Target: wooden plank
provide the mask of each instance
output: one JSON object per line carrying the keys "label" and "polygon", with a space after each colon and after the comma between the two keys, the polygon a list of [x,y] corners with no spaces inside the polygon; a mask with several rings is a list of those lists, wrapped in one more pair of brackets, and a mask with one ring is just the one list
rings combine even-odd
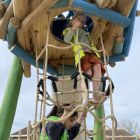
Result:
{"label": "wooden plank", "polygon": [[4,8],[2,3],[0,1],[0,21],[4,13]]}
{"label": "wooden plank", "polygon": [[113,51],[113,54],[122,54],[123,52],[124,41],[124,37],[120,36],[122,37],[116,37],[115,43]]}
{"label": "wooden plank", "polygon": [[122,37],[123,37],[123,28],[121,26],[111,23],[110,22],[108,30],[105,32],[104,37],[104,43],[105,49],[111,57],[112,53],[112,51],[115,43],[116,37],[119,37],[117,36]]}
{"label": "wooden plank", "polygon": [[59,1],[57,0],[52,0],[54,1],[50,0],[46,0],[42,1],[38,7],[29,15],[27,17],[22,23],[21,27],[21,31],[23,28],[24,31],[29,30],[27,29],[31,26],[29,25],[34,22],[35,18],[41,15],[42,15],[43,12],[48,10],[56,1]]}
{"label": "wooden plank", "polygon": [[19,18],[13,17],[10,19],[9,25],[8,23],[7,35],[8,47],[9,49],[15,44],[16,40],[16,32],[20,24],[19,20],[17,19]]}
{"label": "wooden plank", "polygon": [[108,8],[111,8],[115,6],[118,0],[110,0],[110,2],[108,6]]}
{"label": "wooden plank", "polygon": [[104,8],[108,7],[108,6],[110,2],[110,0],[95,0],[97,5],[98,5],[99,8]]}
{"label": "wooden plank", "polygon": [[[56,1],[59,1],[57,0],[53,1],[53,2],[49,0],[45,0],[41,2],[39,6],[28,15],[23,21],[21,25],[21,27],[18,31],[18,39],[22,46],[23,47],[28,51],[30,51],[30,46],[31,46],[30,42],[30,38],[29,33],[30,35],[29,28],[30,26],[31,28],[32,23],[35,23],[35,20],[38,16],[39,18],[42,17],[40,18],[44,17],[42,13],[45,13],[43,12],[48,10],[47,9],[53,5]],[[45,18],[46,19],[47,19],[47,15],[46,13],[48,12],[45,12],[46,17],[40,21],[39,19],[38,24],[43,24],[40,22],[43,22]]]}
{"label": "wooden plank", "polygon": [[133,7],[136,0],[125,0],[121,1],[123,0],[118,0],[116,6],[115,5],[115,10],[122,14],[126,16],[130,16],[129,15]]}
{"label": "wooden plank", "polygon": [[94,4],[91,4],[87,2],[80,0],[73,0],[72,6],[74,7],[78,7],[82,9],[85,13],[93,16],[97,16],[104,19],[108,21],[110,21],[116,24],[118,24],[124,27],[127,27],[130,23],[130,19],[122,15],[121,14],[114,11],[110,9],[104,8],[103,9],[99,8]]}
{"label": "wooden plank", "polygon": [[5,12],[11,2],[11,0],[6,0],[4,1],[0,0],[0,21]]}
{"label": "wooden plank", "polygon": [[24,61],[22,61],[23,71],[25,77],[27,78],[31,77],[31,65]]}
{"label": "wooden plank", "polygon": [[134,28],[135,20],[136,16],[136,12],[138,3],[138,0],[136,0],[135,5],[134,5],[130,15],[131,20],[131,24],[130,25],[125,31],[125,37],[124,48],[123,52],[126,57],[127,55],[128,57],[130,48],[132,40],[132,39]]}
{"label": "wooden plank", "polygon": [[99,44],[98,41],[100,38],[100,34],[103,34],[105,31],[107,27],[107,21],[103,20],[100,19],[98,22],[97,26],[95,27],[97,28],[93,28],[95,29],[91,32],[91,36],[95,45],[96,45],[98,49],[101,49]]}
{"label": "wooden plank", "polygon": [[[48,23],[48,21],[43,19],[47,19],[47,12],[44,12],[41,8],[43,7],[39,7],[40,3],[39,0],[35,0],[31,2],[29,2],[30,11],[28,12],[30,13],[25,19],[21,25],[19,30],[18,31],[18,40],[21,46],[29,53],[35,56],[35,53],[36,47],[39,54],[40,53],[44,47],[46,42],[46,35]],[[113,11],[114,10],[104,9],[99,9],[95,4],[87,3],[86,1],[78,0],[73,0],[72,6],[77,8],[78,7],[79,7],[91,16],[99,14],[99,18],[94,16],[94,29],[91,33],[93,39],[95,44],[99,47],[100,47],[99,34],[99,28],[98,21],[101,17],[102,18],[106,19],[106,17],[110,18],[109,20],[116,23],[117,22],[113,19],[118,20],[117,23],[126,26],[125,23],[129,24],[129,19],[124,16]],[[117,36],[123,36],[123,29],[124,28],[119,25],[113,23],[109,23],[109,25],[107,20],[101,20],[101,34],[102,34],[105,41],[105,47],[110,54],[111,56],[113,47]],[[68,0],[62,0],[54,5],[53,5],[50,0],[49,3],[45,1],[41,1],[48,4],[51,3],[51,12],[52,16],[50,20],[52,21],[55,16],[63,11],[63,10],[66,11],[68,7],[61,8],[67,4]],[[72,57],[73,55],[72,50],[68,51],[63,51],[49,48],[49,62],[51,59],[56,60],[60,60],[63,55],[67,56],[68,57]],[[56,40],[53,36],[51,32],[50,31],[49,42],[49,43],[57,46],[64,47],[67,45]],[[115,0],[110,0],[110,2],[115,3]],[[128,13],[131,8],[128,8]],[[122,23],[121,17],[124,21]],[[118,16],[116,19],[116,13]],[[115,17],[110,17],[113,15]],[[117,7],[115,4],[115,8]],[[13,0],[16,1],[18,0]],[[55,10],[52,9],[54,8]],[[38,11],[36,10],[39,9]],[[118,11],[119,13],[119,8]]]}
{"label": "wooden plank", "polygon": [[29,0],[13,0],[13,6],[14,16],[16,17],[21,21],[27,16],[29,9]]}
{"label": "wooden plank", "polygon": [[0,22],[0,39],[4,39],[6,34],[7,27],[11,17],[13,16],[13,3],[11,2],[5,13]]}

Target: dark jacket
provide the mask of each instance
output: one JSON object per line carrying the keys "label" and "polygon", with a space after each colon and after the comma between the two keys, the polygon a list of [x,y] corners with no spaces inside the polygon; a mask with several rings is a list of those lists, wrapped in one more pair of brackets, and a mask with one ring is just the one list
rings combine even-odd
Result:
{"label": "dark jacket", "polygon": [[[61,140],[61,137],[65,130],[65,128],[64,124],[60,123],[56,123],[48,122],[46,126],[46,132],[50,139],[51,140]],[[81,125],[79,123],[75,123],[73,127],[68,130],[67,130],[69,137],[69,139],[67,140],[72,140],[78,135],[80,128]]]}

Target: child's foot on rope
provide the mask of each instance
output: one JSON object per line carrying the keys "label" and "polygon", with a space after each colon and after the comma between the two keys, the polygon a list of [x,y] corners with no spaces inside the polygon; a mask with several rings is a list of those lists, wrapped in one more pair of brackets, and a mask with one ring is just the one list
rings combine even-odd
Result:
{"label": "child's foot on rope", "polygon": [[89,99],[89,104],[91,104],[95,106],[97,106],[99,103],[100,102],[93,98],[91,99]]}
{"label": "child's foot on rope", "polygon": [[103,94],[97,95],[96,94],[96,98],[89,99],[89,103],[91,106],[91,104],[95,106],[96,107],[104,102],[107,98],[104,93]]}

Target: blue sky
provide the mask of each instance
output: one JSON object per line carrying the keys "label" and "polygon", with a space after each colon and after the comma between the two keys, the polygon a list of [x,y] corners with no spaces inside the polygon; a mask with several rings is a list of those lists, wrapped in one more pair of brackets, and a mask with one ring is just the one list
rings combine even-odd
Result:
{"label": "blue sky", "polygon": [[[117,64],[115,68],[109,68],[109,72],[115,84],[115,91],[113,94],[113,102],[115,115],[118,121],[127,119],[138,122],[140,127],[140,106],[139,108],[140,102],[140,74],[139,76],[140,69],[140,65],[139,61],[140,51],[139,43],[140,39],[140,17],[137,17],[136,19],[133,38],[130,51],[129,56],[126,60],[126,61],[118,63]],[[13,127],[12,130],[13,132],[21,128],[25,127],[28,123],[29,120],[33,120],[34,118],[35,103],[36,87],[36,76],[35,69],[36,68],[32,67],[32,77],[27,79],[28,78],[23,78],[23,80],[17,108],[16,114]],[[1,103],[3,96],[4,91],[8,77],[13,56],[9,51],[7,48],[7,43],[2,41],[0,41],[0,103]],[[109,100],[105,102],[105,108],[106,114],[107,116],[110,112]],[[87,123],[90,128],[92,127],[91,122],[90,124],[92,118],[89,118]],[[138,9],[140,9],[140,3],[139,1]]]}

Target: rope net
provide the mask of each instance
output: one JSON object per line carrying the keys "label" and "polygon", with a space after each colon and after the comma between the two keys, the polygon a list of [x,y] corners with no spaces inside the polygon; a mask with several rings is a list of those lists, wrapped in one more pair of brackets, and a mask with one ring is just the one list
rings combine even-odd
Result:
{"label": "rope net", "polygon": [[[49,106],[58,105],[56,106],[61,106],[65,103],[69,103],[74,107],[68,115],[62,119],[60,119],[56,121],[51,121],[55,123],[56,123],[64,121],[70,117],[75,111],[81,111],[85,113],[86,114],[89,112],[95,119],[102,123],[102,125],[100,129],[97,133],[92,133],[87,130],[86,125],[86,119],[84,127],[79,133],[80,134],[84,132],[85,134],[85,140],[89,137],[96,135],[102,131],[104,131],[107,126],[106,123],[107,120],[110,119],[112,120],[112,140],[115,140],[115,130],[117,127],[117,122],[115,116],[114,117],[113,105],[112,92],[113,94],[112,85],[112,81],[109,74],[107,67],[108,62],[109,60],[109,56],[106,51],[104,47],[104,44],[100,28],[100,38],[102,49],[100,50],[96,50],[101,53],[102,53],[103,58],[103,62],[105,66],[106,73],[108,82],[109,82],[110,100],[110,105],[111,115],[106,117],[104,116],[102,119],[96,116],[96,115],[93,111],[96,107],[90,104],[89,103],[89,94],[93,94],[93,92],[99,92],[98,96],[104,92],[100,91],[91,91],[88,89],[86,84],[84,75],[81,68],[80,57],[80,47],[78,50],[79,59],[78,68],[78,77],[77,81],[83,85],[83,89],[81,91],[81,88],[77,90],[76,88],[71,88],[71,90],[64,90],[64,85],[67,81],[68,82],[72,83],[72,78],[69,76],[65,77],[67,76],[56,77],[48,75],[46,71],[47,70],[48,62],[48,48],[51,47],[56,49],[69,51],[75,44],[65,47],[59,47],[52,44],[49,44],[50,24],[50,19],[51,15],[52,14],[48,13],[48,23],[46,40],[46,44],[44,48],[40,54],[39,55],[36,48],[36,72],[37,84],[40,83],[40,79],[42,79],[42,90],[40,93],[39,86],[37,86],[36,95],[36,99],[35,114],[34,123],[29,122],[27,132],[27,140],[37,140],[39,139],[40,131],[40,124],[42,124],[42,130],[43,140],[45,140],[46,131],[45,127],[47,122],[51,120],[46,119],[46,108]],[[53,78],[52,82],[54,85],[54,94],[55,98],[48,94],[47,89],[48,87],[46,83],[47,79],[51,79]],[[39,66],[39,62],[40,58],[45,54],[44,58],[43,73],[40,72]],[[62,101],[64,100],[63,96],[69,96],[72,100],[69,102]],[[79,42],[77,38],[76,44],[82,45],[84,45],[89,48],[90,48],[90,46],[86,44]],[[91,81],[100,81],[101,83],[101,79],[90,78]],[[58,87],[62,90],[57,90],[57,86],[56,82],[62,85]],[[99,102],[98,106],[102,105],[104,101],[101,99]],[[64,69],[64,57],[63,59],[63,71]],[[78,95],[76,99],[75,101],[75,95]],[[78,35],[78,31],[77,29],[77,33]],[[82,92],[82,97],[81,95]]]}

